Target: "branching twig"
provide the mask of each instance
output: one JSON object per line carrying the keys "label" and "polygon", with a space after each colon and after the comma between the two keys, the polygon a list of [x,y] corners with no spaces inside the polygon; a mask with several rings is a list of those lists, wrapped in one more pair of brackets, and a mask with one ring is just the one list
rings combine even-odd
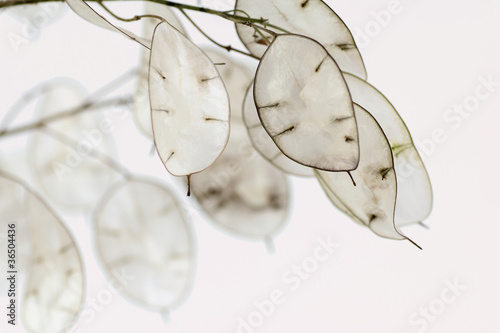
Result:
{"label": "branching twig", "polygon": [[138,16],[134,16],[133,18],[129,19],[123,18],[117,15],[113,12],[101,1],[97,1],[100,6],[109,14],[116,19],[121,21],[128,22],[132,22],[136,21],[140,19]]}
{"label": "branching twig", "polygon": [[84,111],[90,111],[99,110],[105,107],[129,104],[132,99],[130,98],[116,98],[97,102],[86,102],[75,108],[49,116],[43,118],[37,121],[11,129],[7,129],[0,131],[0,139],[6,137],[43,127],[50,123],[61,119],[70,117],[78,114]]}
{"label": "branching twig", "polygon": [[[142,0],[161,4],[172,7],[185,10],[197,11],[203,13],[219,16],[220,17],[238,24],[242,24],[253,27],[256,25],[260,28],[265,28],[267,27],[287,33],[287,31],[279,27],[269,23],[267,19],[261,18],[251,18],[234,14],[229,14],[229,12],[236,12],[239,10],[221,11],[203,7],[179,3],[171,1],[161,0]],[[16,6],[52,2],[64,2],[64,0],[7,0],[5,1],[0,1],[0,9]],[[86,0],[87,2],[91,1],[100,3],[104,1],[118,1],[116,0]],[[137,1],[135,0],[117,0],[120,1]]]}
{"label": "branching twig", "polygon": [[219,43],[206,34],[191,18],[183,9],[179,9],[179,10],[190,22],[193,26],[209,40],[216,45],[227,50],[228,52],[230,51],[234,51],[241,54],[251,57],[258,60],[259,58],[254,55],[238,49],[234,48],[230,45],[225,46]]}
{"label": "branching twig", "polygon": [[[9,125],[21,114],[24,107],[30,102],[40,95],[49,91],[55,87],[54,80],[50,80],[39,85],[33,88],[22,96],[18,100],[8,111],[6,115],[1,119],[0,126],[0,137],[9,135],[11,134],[6,134]],[[92,93],[82,102],[80,106],[86,105],[91,106],[100,98],[109,94],[132,78],[135,78],[138,71],[136,67],[121,75],[115,79],[101,87]],[[83,111],[84,109],[79,110]]]}
{"label": "branching twig", "polygon": [[[185,10],[196,11],[217,16],[235,23],[245,25],[253,28],[261,37],[264,42],[269,46],[270,42],[262,32],[263,31],[273,36],[278,34],[274,31],[267,28],[271,28],[284,33],[289,33],[288,31],[270,23],[269,20],[262,18],[252,18],[245,12],[238,9],[234,9],[226,11],[221,11],[203,7],[163,0],[142,0],[161,4],[179,9],[184,16],[193,24],[195,28],[214,44],[227,50],[228,51],[233,51],[259,60],[259,58],[250,53],[236,49],[229,45],[225,46],[217,42],[209,36],[186,14]],[[161,17],[154,15],[137,15],[131,18],[124,18],[117,15],[102,2],[107,1],[118,1],[116,0],[86,0],[87,2],[91,1],[96,2],[108,13],[113,17],[118,20],[126,22],[134,22],[146,17],[151,17],[163,20]],[[21,5],[37,4],[39,3],[65,1],[63,0],[10,0],[0,1],[0,9]],[[108,22],[111,25],[128,37],[146,48],[150,49],[150,47],[121,29]],[[246,16],[235,14],[240,13]],[[131,1],[129,0],[120,0],[123,1]]]}
{"label": "branching twig", "polygon": [[143,18],[153,18],[157,19],[161,21],[165,19],[160,16],[154,15],[149,14],[141,15],[137,15],[131,18],[127,19],[128,18],[123,18],[117,15],[113,12],[106,6],[105,6],[102,1],[104,0],[95,0],[103,9],[113,17],[118,20],[125,22],[134,22],[139,20]]}

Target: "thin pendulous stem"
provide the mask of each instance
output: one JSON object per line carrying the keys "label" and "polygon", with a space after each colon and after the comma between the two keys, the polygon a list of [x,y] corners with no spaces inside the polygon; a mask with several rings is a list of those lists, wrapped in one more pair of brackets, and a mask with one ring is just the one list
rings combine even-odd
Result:
{"label": "thin pendulous stem", "polygon": [[[268,27],[284,32],[288,32],[277,26],[270,24],[267,19],[261,18],[254,18],[233,14],[227,11],[221,11],[208,8],[180,3],[171,1],[161,0],[143,0],[157,3],[176,8],[186,10],[195,11],[212,15],[215,15],[230,21],[240,24],[251,26],[259,25],[259,28],[264,28]],[[53,2],[64,2],[64,0],[7,0],[3,1],[0,1],[0,9],[22,5],[26,5]],[[96,2],[101,3],[107,1],[137,1],[135,0],[85,0],[88,2]],[[238,12],[237,10],[232,12]]]}
{"label": "thin pendulous stem", "polygon": [[84,111],[88,111],[99,110],[105,107],[128,104],[132,101],[130,98],[116,98],[98,102],[88,102],[74,108],[49,116],[43,118],[37,121],[9,129],[7,129],[0,131],[0,138],[2,138],[26,132],[32,130],[36,129],[41,128],[52,122],[62,119],[71,117],[79,114]]}

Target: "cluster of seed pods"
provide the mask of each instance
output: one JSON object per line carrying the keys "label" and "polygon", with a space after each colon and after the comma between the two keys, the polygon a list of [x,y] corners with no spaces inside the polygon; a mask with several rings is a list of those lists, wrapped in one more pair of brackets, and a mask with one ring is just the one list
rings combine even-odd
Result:
{"label": "cluster of seed pods", "polygon": [[[382,237],[409,240],[400,227],[421,222],[429,215],[432,207],[432,191],[428,175],[407,128],[397,111],[384,95],[368,82],[363,60],[349,29],[330,7],[320,0],[237,0],[234,12],[268,20],[266,25],[236,24],[238,36],[254,58],[260,59],[255,71],[222,53],[201,48],[193,43],[169,7],[150,3],[145,4],[142,37],[112,23],[82,0],[67,0],[69,7],[84,19],[103,28],[116,31],[143,46],[133,107],[137,126],[153,139],[159,157],[170,174],[187,179],[188,195],[192,193],[211,221],[222,229],[239,236],[269,242],[286,224],[291,203],[287,175],[316,178],[331,202],[351,219]],[[56,203],[94,208],[92,232],[102,268],[111,279],[120,269],[142,277],[122,287],[124,297],[148,309],[166,315],[185,300],[193,283],[196,263],[195,242],[188,217],[173,191],[158,181],[129,174],[121,179],[94,160],[87,160],[66,177],[71,189],[61,189],[55,176],[66,174],[49,172],[55,161],[66,158],[71,139],[63,140],[65,133],[75,133],[100,121],[94,116],[77,120],[68,119],[46,128],[32,140],[32,164],[41,187]],[[15,193],[0,207],[3,221],[15,220],[28,237],[19,255],[23,258],[26,278],[22,308],[23,323],[29,332],[64,332],[71,326],[82,306],[84,290],[84,272],[77,245],[63,223],[32,190],[8,174],[0,173],[0,192]],[[84,103],[85,90],[72,82],[54,86],[41,103],[41,118]],[[113,158],[113,143],[104,142],[101,150]]]}

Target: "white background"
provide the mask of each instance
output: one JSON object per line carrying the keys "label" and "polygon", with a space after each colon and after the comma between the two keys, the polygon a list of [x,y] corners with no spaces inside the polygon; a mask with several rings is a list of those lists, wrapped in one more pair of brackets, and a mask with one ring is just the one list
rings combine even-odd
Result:
{"label": "white background", "polygon": [[[388,97],[406,121],[430,174],[435,195],[433,212],[426,222],[430,230],[415,226],[405,232],[425,249],[420,251],[407,242],[382,239],[356,224],[332,207],[315,180],[291,178],[293,189],[293,208],[287,228],[275,240],[276,253],[269,255],[263,243],[241,240],[222,232],[199,215],[193,222],[197,240],[198,268],[193,290],[185,303],[171,314],[166,325],[159,315],[136,306],[118,295],[95,311],[95,319],[76,321],[74,332],[113,332],[228,333],[237,332],[238,318],[246,320],[257,310],[254,303],[268,300],[273,289],[282,290],[285,298],[254,332],[408,333],[419,332],[499,332],[500,270],[498,266],[500,220],[498,210],[500,122],[500,1],[402,0],[386,27],[377,22],[374,13],[389,9],[389,2],[378,0],[351,1],[326,1],[347,24],[357,39],[368,73],[368,80]],[[93,26],[66,9],[61,15],[16,46],[12,41],[13,33],[22,36],[23,24],[7,13],[0,13],[0,115],[5,114],[23,92],[39,83],[54,77],[72,77],[92,92],[138,64],[139,46],[121,35]],[[157,158],[149,157],[150,141],[135,128],[130,118],[117,125],[116,142],[122,162],[137,173],[154,175],[167,181],[171,179]],[[91,300],[109,287],[95,259],[88,223],[85,219],[69,216],[65,219],[83,252],[87,278],[87,295]],[[339,246],[294,292],[282,277],[292,266],[310,257],[320,240],[329,238]],[[498,82],[492,93],[455,127],[443,117],[449,109],[472,99],[482,79]],[[218,41],[239,45],[231,24],[219,19],[204,19],[204,15],[193,15]],[[20,163],[27,163],[14,152],[28,142],[20,136],[12,140],[0,141],[3,164],[24,177]],[[430,319],[417,324],[409,318],[421,318],[418,312],[441,303],[442,294],[449,295],[447,283],[457,283],[466,289]],[[205,0],[203,4],[217,8],[229,2]],[[440,142],[430,141],[436,129],[442,133]],[[206,44],[202,37],[190,30],[193,39]],[[141,6],[123,3],[133,13]],[[359,31],[369,34],[369,41],[363,40]]]}

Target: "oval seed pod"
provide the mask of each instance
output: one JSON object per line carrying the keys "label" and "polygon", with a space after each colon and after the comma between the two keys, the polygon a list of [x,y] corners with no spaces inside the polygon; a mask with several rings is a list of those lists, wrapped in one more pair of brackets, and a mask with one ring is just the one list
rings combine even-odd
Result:
{"label": "oval seed pod", "polygon": [[154,34],[151,53],[149,76],[149,89],[153,129],[155,143],[158,153],[166,168],[174,176],[188,176],[203,170],[212,164],[223,151],[227,143],[229,135],[229,121],[230,113],[228,97],[224,84],[213,62],[194,44],[178,31],[166,22],[162,22],[156,28]]}
{"label": "oval seed pod", "polygon": [[[187,37],[188,35],[182,24],[175,13],[170,7],[163,4],[151,2],[145,2],[143,6],[144,10],[143,11],[144,14],[155,15],[161,17],[176,29],[180,32]],[[144,39],[148,39],[152,41],[154,31],[159,22],[158,18],[145,17],[141,19],[142,23],[142,36]]]}
{"label": "oval seed pod", "polygon": [[249,141],[242,122],[241,113],[241,108],[248,84],[251,80],[252,75],[249,69],[235,62],[223,53],[211,51],[205,51],[212,61],[220,64],[218,68],[228,89],[231,105],[231,134],[227,147],[215,163],[202,172],[192,176],[193,183],[192,187],[193,193],[202,207],[216,225],[238,236],[264,240],[269,244],[271,238],[281,230],[286,222],[287,213],[289,209],[289,190],[285,176],[256,154]]}
{"label": "oval seed pod", "polygon": [[[322,44],[344,72],[352,73],[366,79],[366,70],[361,55],[349,30],[345,24],[327,4],[320,0],[237,0],[235,7],[239,15],[247,14],[252,18],[264,18],[273,26],[266,25],[266,28],[277,33],[285,32],[307,36]],[[241,24],[236,24],[236,30],[241,40],[252,54],[260,58],[274,38],[266,32],[257,33],[254,28]]]}
{"label": "oval seed pod", "polygon": [[395,217],[396,225],[401,226],[422,222],[431,213],[433,199],[432,188],[428,174],[421,158],[413,142],[409,130],[395,108],[383,94],[367,82],[350,74],[345,73],[344,75],[354,102],[366,109],[377,121],[386,135],[391,147],[394,159],[394,166],[398,183],[398,193],[396,203],[396,213]]}
{"label": "oval seed pod", "polygon": [[[141,51],[136,90],[134,96],[133,112],[135,122],[143,133],[149,137],[153,137],[151,121],[151,114],[148,90],[148,78],[149,68],[150,50],[141,47]],[[173,11],[169,6],[151,2],[144,2],[144,14],[153,14],[161,17],[186,36],[188,36],[182,25]],[[154,30],[159,22],[156,18],[146,17],[142,19],[142,37],[151,41]]]}
{"label": "oval seed pod", "polygon": [[[115,149],[106,127],[101,126],[106,120],[98,112],[92,111],[90,112],[80,112],[76,115],[52,122],[44,127],[53,131],[70,136],[78,143],[77,147],[72,147],[40,130],[34,134],[31,140],[29,151],[30,166],[43,190],[56,202],[69,208],[77,208],[88,207],[94,204],[116,177],[116,172],[90,156],[94,150],[104,152],[109,156],[115,156]],[[82,105],[87,94],[86,90],[76,81],[67,78],[54,81],[41,97],[37,112],[40,119],[75,109]]]}
{"label": "oval seed pod", "polygon": [[234,61],[225,50],[224,53],[218,49],[208,48],[204,48],[204,51],[214,63],[215,63],[227,90],[229,97],[231,113],[231,118],[236,117],[241,119],[242,115],[241,109],[248,85],[253,81],[254,72],[245,64]]}
{"label": "oval seed pod", "polygon": [[97,252],[106,274],[110,278],[125,274],[130,278],[124,282],[119,279],[126,297],[150,310],[166,314],[185,300],[193,282],[195,261],[193,234],[180,205],[168,189],[149,180],[133,179],[118,182],[105,194],[94,215],[94,235]]}
{"label": "oval seed pod", "polygon": [[227,148],[214,164],[199,174],[193,175],[192,190],[201,205],[216,225],[237,235],[267,241],[279,232],[285,224],[289,207],[289,190],[285,175],[271,165],[258,154],[249,141],[243,123],[238,119],[233,117],[231,136]]}
{"label": "oval seed pod", "polygon": [[393,239],[408,239],[397,228],[394,222],[394,216],[397,188],[396,177],[394,169],[391,148],[382,130],[373,117],[365,110],[355,104],[355,109],[358,125],[361,154],[360,162],[358,168],[352,172],[352,176],[356,182],[356,186],[352,185],[351,180],[347,174],[314,170],[320,180],[320,184],[326,189],[326,193],[339,208],[357,221],[369,227],[373,232],[382,237]]}
{"label": "oval seed pod", "polygon": [[262,125],[258,115],[257,109],[254,102],[253,89],[253,82],[247,90],[243,106],[243,117],[244,123],[253,146],[263,157],[280,170],[288,174],[304,177],[313,177],[314,175],[313,170],[292,160],[282,153],[268,134]]}
{"label": "oval seed pod", "polygon": [[84,289],[84,276],[81,256],[73,238],[64,225],[40,197],[12,176],[0,172],[0,225],[7,233],[8,225],[15,224],[15,230],[16,258],[14,266],[6,268],[4,272],[13,270],[18,272],[18,278],[25,283],[17,285],[21,295],[19,304],[21,321],[28,332],[33,333],[53,333],[66,332],[74,322],[83,305]]}
{"label": "oval seed pod", "polygon": [[254,85],[254,98],[261,123],[276,145],[286,156],[303,165],[327,171],[350,171],[356,169],[359,161],[359,149],[357,127],[350,95],[342,74],[335,62],[323,46],[309,38],[297,35],[278,35],[263,56],[256,73]]}

